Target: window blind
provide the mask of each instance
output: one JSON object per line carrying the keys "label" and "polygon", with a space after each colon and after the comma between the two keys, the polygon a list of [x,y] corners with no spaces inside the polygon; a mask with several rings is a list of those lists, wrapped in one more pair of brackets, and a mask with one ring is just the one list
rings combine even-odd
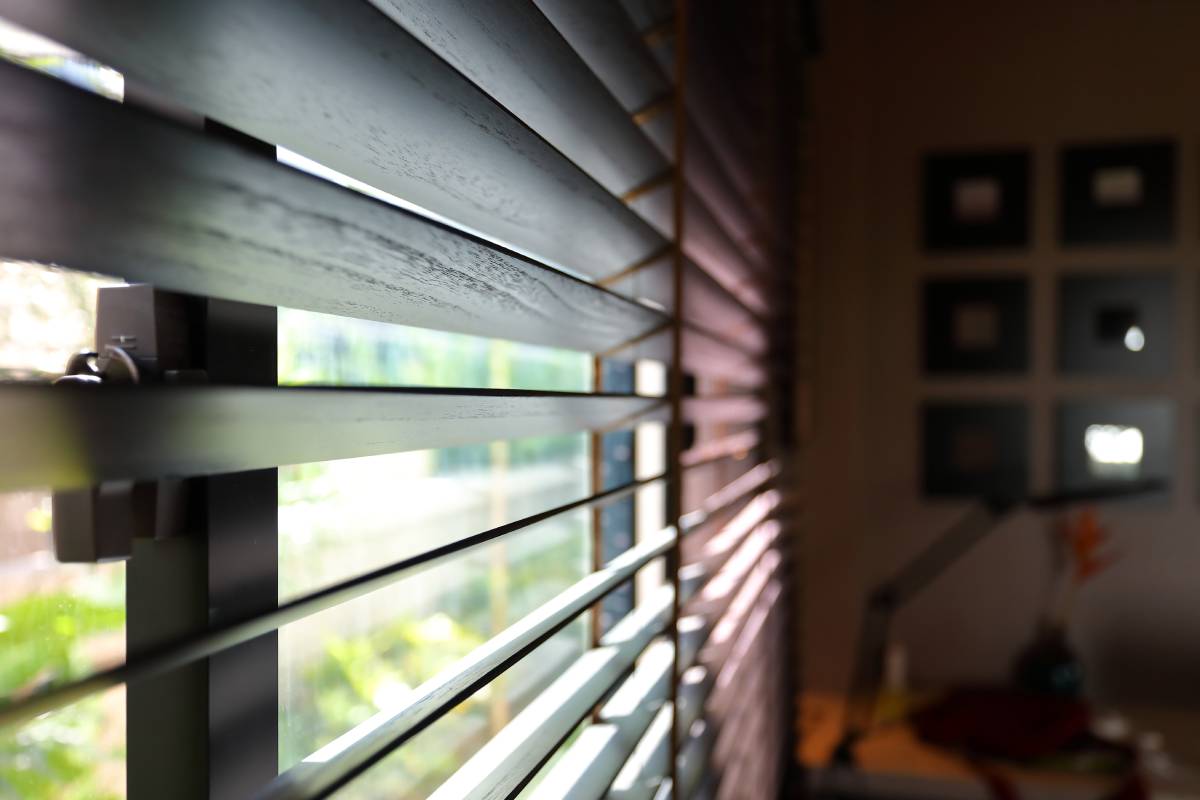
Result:
{"label": "window blind", "polygon": [[[0,492],[40,489],[124,504],[138,491],[158,491],[152,536],[131,546],[125,657],[113,664],[46,680],[0,697],[0,736],[16,735],[34,720],[114,687],[128,687],[129,796],[319,798],[387,785],[390,760],[581,619],[591,623],[589,642],[431,786],[431,797],[643,798],[732,796],[749,780],[773,797],[787,759],[785,499],[775,362],[780,272],[741,154],[710,116],[715,104],[690,86],[687,4],[511,0],[483,3],[392,0],[166,3],[149,0],[0,0],[0,16],[124,75],[124,104],[14,65],[0,62],[0,258],[98,274],[184,298],[173,335],[189,339],[187,368],[132,383],[0,383]],[[583,511],[592,535],[588,570],[581,576],[327,740],[293,764],[277,753],[280,630],[374,595],[435,567],[464,560]],[[418,542],[407,556],[280,597],[276,468],[574,434],[590,436],[590,492],[557,504],[514,510],[491,526],[424,547],[421,531],[398,525],[395,535]],[[274,375],[276,308],[577,351],[593,358],[591,391],[404,385],[279,385]],[[160,536],[168,487],[185,486],[186,544]],[[604,479],[616,451],[650,447],[652,428],[667,447],[659,467],[626,452],[619,482]],[[344,187],[278,162],[275,147],[346,177]],[[634,376],[640,362],[661,362],[670,378],[658,388]],[[468,490],[448,472],[452,492]]]}

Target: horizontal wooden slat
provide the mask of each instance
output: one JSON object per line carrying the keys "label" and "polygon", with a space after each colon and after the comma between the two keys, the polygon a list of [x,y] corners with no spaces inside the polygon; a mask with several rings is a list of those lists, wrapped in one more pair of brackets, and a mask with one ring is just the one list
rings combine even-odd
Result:
{"label": "horizontal wooden slat", "polygon": [[115,68],[132,80],[191,110],[273,144],[280,145],[467,228],[578,273],[598,277],[615,272],[659,249],[662,238],[589,176],[424,45],[364,0],[208,0],[202,3],[159,2],[155,0],[0,0],[0,16],[51,38]]}
{"label": "horizontal wooden slat", "polygon": [[[670,642],[663,642],[649,648],[636,668],[612,695],[598,713],[599,722],[587,728],[543,780],[533,797],[544,799],[597,800],[604,796],[649,726],[657,708],[666,698],[675,663]],[[693,664],[710,627],[696,618],[680,619],[680,669],[686,671]],[[695,690],[699,688],[688,685],[681,695],[681,707],[689,720],[699,715],[704,700]]]}
{"label": "horizontal wooden slat", "polygon": [[[588,727],[546,775],[533,796],[542,800],[598,800],[603,797],[631,755],[637,743],[646,732],[657,709],[667,697],[671,676],[676,664],[670,642],[662,642],[648,648],[635,669],[621,684],[598,712],[598,723]],[[679,637],[680,649],[678,667],[685,675],[693,664],[711,628],[704,619],[692,616],[679,619]],[[703,686],[681,685],[681,721],[691,721],[700,715],[710,681],[705,681]]]}
{"label": "horizontal wooden slat", "polygon": [[[740,389],[753,389],[763,385],[766,372],[752,355],[706,331],[690,326],[684,326],[682,362],[686,372],[718,379]],[[671,331],[667,328],[605,352],[606,357],[625,360],[648,359],[670,362],[673,356]],[[711,413],[736,413],[731,405],[723,406],[713,403]],[[708,406],[697,406],[698,412]]]}
{"label": "horizontal wooden slat", "polygon": [[113,386],[9,386],[0,387],[0,418],[11,421],[0,456],[0,490],[30,487],[76,487],[102,481],[211,474],[531,436],[611,427],[659,404],[660,400],[627,396],[499,391]]}
{"label": "horizontal wooden slat", "polygon": [[[749,535],[728,562],[717,571],[694,604],[689,605],[694,617],[705,620],[698,643],[701,650],[699,658],[701,668],[708,669],[710,675],[721,672],[726,659],[732,651],[735,639],[764,588],[776,573],[780,560],[778,552],[769,548],[778,536],[779,527],[777,522],[771,520]],[[707,700],[717,681],[709,680],[702,688],[703,703]],[[690,719],[681,721],[686,725],[698,712],[693,711]]]}
{"label": "horizontal wooden slat", "polygon": [[[779,492],[769,490],[753,498],[696,546],[692,548],[692,553],[680,570],[701,570],[705,579],[697,590],[707,586],[707,579],[721,570],[735,550],[740,547],[744,539],[776,511],[779,505]],[[688,607],[700,607],[703,603],[695,602]],[[694,541],[700,538],[689,535],[688,539]]]}
{"label": "horizontal wooden slat", "polygon": [[742,431],[714,440],[698,444],[680,454],[680,463],[685,467],[698,466],[713,461],[732,457],[739,458],[745,457],[757,448],[760,443],[760,437],[757,431]]}
{"label": "horizontal wooden slat", "polygon": [[379,712],[280,775],[259,796],[263,798],[296,800],[326,797],[427,726],[559,630],[651,560],[669,551],[677,537],[670,527],[610,561],[604,568],[592,573],[412,691],[403,707]]}
{"label": "horizontal wooden slat", "polygon": [[669,20],[643,31],[643,38],[650,50],[652,57],[657,61],[664,72],[671,72],[676,64],[676,49],[675,28],[673,20]]}
{"label": "horizontal wooden slat", "polygon": [[684,330],[682,360],[685,368],[689,373],[717,378],[735,386],[746,389],[756,388],[765,382],[765,371],[756,357],[739,346],[726,340],[718,335],[692,325],[687,325]]}
{"label": "horizontal wooden slat", "polygon": [[[769,518],[781,516],[783,506],[783,493],[777,489],[762,489],[761,485],[756,487],[757,493],[751,492],[750,502],[737,506],[735,513],[728,516],[706,536],[702,547],[698,549],[697,561],[705,561],[710,572],[719,569],[720,564],[747,534]],[[729,491],[728,486],[715,493],[712,498],[720,497]],[[740,477],[730,482],[729,486],[736,486],[745,479]]]}
{"label": "horizontal wooden slat", "polygon": [[641,42],[632,20],[617,2],[580,2],[576,0],[535,0],[537,5],[574,49],[630,114],[642,109],[669,93],[670,86],[662,71]]}
{"label": "horizontal wooden slat", "polygon": [[609,787],[667,696],[673,664],[673,648],[670,641],[660,641],[649,647],[630,676],[626,678],[599,711],[599,723],[588,726],[547,773],[531,796],[531,800],[599,800],[604,797]]}
{"label": "horizontal wooden slat", "polygon": [[628,360],[649,359],[669,363],[673,360],[672,331],[668,328],[664,328],[606,352],[605,356],[615,359]]}
{"label": "horizontal wooden slat", "polygon": [[[680,569],[698,569],[703,571],[705,581],[713,567],[704,563],[712,557],[705,554],[710,541],[718,539],[731,520],[746,509],[756,495],[752,492],[743,496],[717,513],[703,517],[701,523],[693,525],[690,533],[686,540],[682,557],[685,566]],[[690,509],[684,516],[686,521],[691,522],[694,516],[700,516]]]}
{"label": "horizontal wooden slat", "polygon": [[712,696],[714,703],[718,708],[727,707],[733,702],[733,698],[729,693],[734,686],[740,670],[748,664],[747,656],[773,609],[782,591],[782,585],[777,579],[771,579],[758,595],[749,613],[741,624],[735,639],[729,644],[728,651],[713,687]]}
{"label": "horizontal wooden slat", "polygon": [[[683,299],[685,319],[700,328],[711,331],[719,331],[721,335],[751,353],[760,354],[766,350],[767,338],[761,319],[735,295],[690,259],[685,259]],[[606,287],[619,294],[651,302],[669,311],[674,303],[673,261],[669,253],[638,269],[604,282]]]}
{"label": "horizontal wooden slat", "polygon": [[656,21],[651,21],[647,15],[634,13],[633,23],[643,44],[652,59],[674,84],[676,79],[676,23],[672,12]]}
{"label": "horizontal wooden slat", "polygon": [[714,675],[702,665],[692,665],[681,671],[680,680],[677,696],[680,711],[678,727],[682,738],[688,738],[688,731],[697,720],[703,719],[705,704],[715,679]]}
{"label": "horizontal wooden slat", "polygon": [[186,293],[596,351],[600,351],[662,324],[665,317],[589,284],[392,207],[280,165],[216,138],[108,101],[12,65],[0,64],[0,170],[0,257],[47,262],[91,270]]}
{"label": "horizontal wooden slat", "polygon": [[[674,308],[673,255],[669,252],[638,269],[604,282],[605,286],[618,294],[649,302],[669,312]],[[685,305],[688,301],[688,296],[685,292]]]}
{"label": "horizontal wooden slat", "polygon": [[719,332],[754,353],[763,353],[767,345],[767,338],[761,319],[735,295],[728,290],[692,261],[685,261],[685,284],[683,296],[685,318],[704,328]]}
{"label": "horizontal wooden slat", "polygon": [[740,701],[720,708],[721,704],[714,698],[713,718],[720,716],[720,730],[712,755],[717,763],[733,766],[735,775],[745,768],[751,760],[749,749],[739,739],[745,736],[761,735],[761,731],[754,730],[754,723],[761,719],[767,709],[761,707],[767,702],[778,702],[780,698],[764,696],[764,690],[769,690],[769,672],[775,671],[774,665],[762,663],[771,657],[762,646],[764,635],[769,631],[773,620],[769,613],[765,625],[761,628],[750,652],[750,662],[741,670],[736,683],[732,688],[733,695]]}
{"label": "horizontal wooden slat", "polygon": [[[744,699],[720,714],[714,708],[713,717],[719,731],[709,755],[713,773],[719,777],[720,791],[717,796],[729,800],[737,800],[740,794],[738,786],[753,781],[772,797],[779,796],[775,785],[779,771],[779,754],[786,758],[787,748],[783,743],[789,721],[786,714],[780,714],[779,706],[789,706],[786,694],[772,687],[780,683],[777,677],[769,673],[774,667],[760,662],[773,660],[780,657],[759,642],[751,656],[755,667],[740,674],[735,693]],[[781,636],[776,615],[768,619],[762,638]],[[923,800],[928,796],[919,794],[909,796]],[[855,790],[861,789],[861,784],[856,784]]]}
{"label": "horizontal wooden slat", "polygon": [[688,668],[694,663],[711,630],[711,621],[700,615],[688,615],[679,619],[678,626],[678,637],[679,652],[678,665],[681,670]]}
{"label": "horizontal wooden slat", "polygon": [[710,495],[695,510],[690,510],[681,517],[680,524],[685,533],[690,533],[709,521],[746,500],[771,482],[779,472],[776,462],[766,461],[749,470]]}
{"label": "horizontal wooden slat", "polygon": [[779,658],[774,657],[781,638],[780,623],[782,616],[778,598],[781,594],[782,584],[774,580],[761,595],[758,610],[765,610],[763,625],[747,628],[753,637],[740,659],[720,666],[721,673],[732,672],[733,678],[723,683],[723,694],[716,692],[716,681],[709,697],[714,719],[719,717],[722,727],[715,754],[723,763],[728,763],[729,750],[743,749],[737,738],[753,733],[744,729],[746,719],[760,718],[772,712],[772,706],[783,696]]}
{"label": "horizontal wooden slat", "polygon": [[716,623],[713,633],[714,644],[718,646],[729,641],[737,626],[778,564],[778,554],[770,549],[778,538],[780,527],[777,520],[768,520],[749,533],[696,597],[693,606],[706,615],[720,614],[720,620]]}
{"label": "horizontal wooden slat", "polygon": [[702,199],[692,189],[685,194],[684,250],[691,259],[744,304],[760,315],[765,313],[769,306],[762,282],[763,275],[743,257],[739,248],[724,230]]}
{"label": "horizontal wooden slat", "polygon": [[630,748],[643,734],[658,705],[668,698],[671,672],[674,662],[674,649],[672,643],[668,640],[652,646],[641,658],[637,667],[626,679],[601,708],[598,714],[598,722],[617,725],[622,729],[622,736],[628,743]]}
{"label": "horizontal wooden slat", "polygon": [[683,162],[687,180],[731,238],[756,266],[761,267],[765,264],[765,254],[758,240],[761,224],[757,219],[753,207],[735,186],[713,149],[707,127],[697,124],[689,112],[689,122],[686,139],[686,156]]}
{"label": "horizontal wooden slat", "polygon": [[783,776],[782,763],[787,757],[785,742],[794,719],[788,712],[786,671],[779,667],[784,662],[779,645],[786,635],[785,614],[779,602],[774,602],[747,656],[741,663],[746,667],[729,685],[728,698],[736,701],[726,705],[724,712],[714,710],[720,729],[712,751],[713,771],[720,775],[721,796],[731,798],[739,797],[738,787],[748,781],[765,778],[764,793],[768,796],[778,795],[778,782]]}
{"label": "horizontal wooden slat", "polygon": [[664,182],[628,201],[628,205],[659,232],[666,239],[674,239],[674,218],[673,213],[674,201],[673,188],[670,180]]}
{"label": "horizontal wooden slat", "polygon": [[[370,0],[373,4],[476,84],[614,194],[622,195],[663,172],[667,165],[661,154],[637,127],[625,109],[530,0],[489,0],[484,3],[440,0]],[[601,14],[608,3],[579,3],[598,16],[613,16],[617,9]]]}
{"label": "horizontal wooden slat", "polygon": [[674,117],[669,108],[663,111],[644,118],[639,123],[646,134],[662,153],[667,160],[673,163],[675,159],[675,134]]}
{"label": "horizontal wooden slat", "polygon": [[693,562],[680,567],[678,573],[678,581],[681,587],[681,608],[683,604],[683,595],[682,586],[688,586],[687,596],[692,596],[703,586],[708,577],[704,564]]}
{"label": "horizontal wooden slat", "polygon": [[612,778],[619,770],[627,754],[619,753],[613,743],[618,741],[619,732],[614,724],[586,726],[576,740],[558,759],[529,794],[530,800],[599,800],[604,797]]}
{"label": "horizontal wooden slat", "polygon": [[[752,468],[756,462],[754,459],[726,459],[689,469],[684,472],[681,480],[682,508],[686,511],[699,507],[717,487],[729,484],[738,479]],[[720,430],[734,426],[697,424],[696,433],[700,435],[710,430]],[[697,540],[708,536],[700,536],[686,543],[686,548],[689,552],[695,549]],[[706,533],[713,532],[711,526]],[[737,503],[738,508],[743,504]]]}
{"label": "horizontal wooden slat", "polygon": [[430,796],[431,800],[478,800],[509,796],[520,788],[632,665],[637,657],[671,619],[673,592],[668,586],[622,619],[601,639],[600,646],[585,653],[460,768]]}
{"label": "horizontal wooden slat", "polygon": [[[774,582],[779,571],[780,557],[777,551],[770,550],[750,574],[731,603],[731,609],[712,630],[711,637],[702,656],[703,661],[724,673],[728,669],[737,670],[736,636],[747,624],[754,610],[762,600],[762,593]],[[736,686],[718,681],[721,686],[720,691],[714,685],[713,698],[714,710],[725,709],[738,702],[739,693]]]}
{"label": "horizontal wooden slat", "polygon": [[[67,705],[112,687],[145,680],[212,656],[325,610],[351,601],[392,585],[406,575],[550,519],[583,508],[600,508],[666,476],[664,475],[630,483],[554,507],[433,548],[374,570],[294,598],[255,616],[205,628],[140,653],[123,663],[64,684],[48,685],[16,698],[0,698],[0,725],[15,724]],[[692,582],[687,595],[681,591],[681,598],[689,598],[700,585],[699,580]]]}
{"label": "horizontal wooden slat", "polygon": [[631,755],[614,780],[607,797],[611,800],[652,800],[660,782],[669,773],[670,759],[670,741],[672,726],[672,707],[666,703],[654,717],[646,731],[635,747]]}
{"label": "horizontal wooden slat", "polygon": [[[759,161],[747,157],[762,140],[753,127],[759,118],[752,118],[747,112],[747,106],[731,89],[730,77],[725,71],[733,59],[698,57],[705,45],[722,35],[715,30],[717,14],[702,20],[698,14],[688,18],[690,53],[696,55],[688,60],[688,77],[685,95],[691,123],[704,130],[707,144],[727,176],[736,188],[738,196],[747,201],[747,210],[757,219],[766,218],[757,204],[756,190],[761,189],[761,183],[756,181],[754,171]],[[729,40],[721,37],[722,44],[729,44]]]}
{"label": "horizontal wooden slat", "polygon": [[637,30],[644,31],[657,27],[672,19],[675,7],[675,0],[619,0],[629,16]]}
{"label": "horizontal wooden slat", "polygon": [[535,0],[541,9],[623,106],[667,160],[674,161],[674,106],[670,77],[674,65],[660,63],[647,47],[629,15],[615,2],[579,2],[575,0]]}
{"label": "horizontal wooden slat", "polygon": [[690,734],[687,740],[680,749],[679,758],[678,777],[681,791],[680,798],[693,798],[695,792],[702,780],[708,767],[708,757],[715,739],[715,730],[710,724],[700,723],[698,730]]}
{"label": "horizontal wooden slat", "polygon": [[756,422],[762,419],[766,412],[766,402],[756,395],[747,394],[743,395],[727,395],[684,398],[684,417],[692,422],[711,424],[715,423],[744,424]]}

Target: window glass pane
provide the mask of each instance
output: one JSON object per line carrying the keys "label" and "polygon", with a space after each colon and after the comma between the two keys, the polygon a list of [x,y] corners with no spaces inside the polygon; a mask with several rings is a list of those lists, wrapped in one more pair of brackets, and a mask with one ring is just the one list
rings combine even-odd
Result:
{"label": "window glass pane", "polygon": [[[594,518],[599,527],[599,563],[607,563],[634,545],[635,506],[634,497],[630,495],[607,503]],[[600,465],[601,471],[600,490],[608,490],[634,481],[634,430],[609,431],[597,437],[601,452]],[[601,601],[598,622],[598,634],[603,635],[622,617],[634,608],[634,583],[630,581],[622,584]]]}
{"label": "window glass pane", "polygon": [[[598,525],[599,563],[607,563],[634,544],[635,498],[631,495],[608,503],[594,517],[594,524]],[[595,439],[599,448],[599,488],[606,491],[634,481],[634,431],[630,429],[605,432]],[[629,581],[612,591],[600,604],[597,619],[597,635],[603,635],[622,617],[631,611],[635,602],[635,582]],[[609,358],[599,359],[601,387],[605,393],[634,393],[636,369],[633,362]]]}
{"label": "window glass pane", "polygon": [[280,601],[381,567],[480,532],[587,496],[588,437],[581,433],[284,467],[280,468]]}
{"label": "window glass pane", "polygon": [[585,353],[500,340],[280,308],[279,317],[279,383],[284,384],[379,385],[513,389],[557,391],[591,391],[591,358]]}
{"label": "window glass pane", "polygon": [[[281,630],[281,762],[284,767],[350,725],[362,710],[399,702],[405,685],[414,685],[583,576],[590,562],[589,515],[581,510],[417,574],[387,590]],[[580,434],[281,469],[280,597],[285,598],[583,495],[587,488],[587,438]],[[124,658],[124,564],[60,565],[52,559],[47,492],[0,496],[0,695],[87,674]],[[587,354],[281,309],[279,320],[280,384],[402,385],[590,391],[591,361]],[[0,796],[108,798],[124,795],[124,689],[118,688],[42,717],[0,739]],[[59,373],[71,352],[92,347],[96,287],[118,282],[54,269],[0,262],[0,380],[49,380]],[[584,645],[582,618],[421,736],[441,733],[433,746],[403,748],[413,796],[423,796],[545,686]],[[62,47],[0,21],[0,55],[119,101],[125,88],[120,74]],[[401,797],[404,784],[391,775],[387,795]]]}
{"label": "window glass pane", "polygon": [[102,286],[119,285],[117,280],[29,263],[0,260],[0,380],[50,380],[62,373],[69,357],[77,351],[94,348],[94,323],[97,289]]}
{"label": "window glass pane", "polygon": [[114,800],[125,797],[125,691],[122,685],[76,703],[42,715],[13,731],[5,731],[0,738],[0,798],[20,798],[24,800]]}
{"label": "window glass pane", "polygon": [[[17,696],[43,686],[78,679],[120,662],[125,656],[124,564],[61,564],[55,561],[50,531],[49,494],[44,492],[0,494],[0,696]],[[124,690],[91,697],[20,726],[0,730],[0,797],[45,798],[76,797],[116,797],[124,795]]]}
{"label": "window glass pane", "polygon": [[558,747],[546,762],[520,792],[517,796],[518,799],[533,797],[544,780],[551,773],[561,760],[575,744],[583,732],[590,724],[590,719],[579,724]]}
{"label": "window glass pane", "polygon": [[668,374],[666,365],[659,361],[645,359],[635,362],[635,389],[638,394],[646,396],[665,396],[667,392],[667,386]]}
{"label": "window glass pane", "polygon": [[[525,708],[550,681],[559,676],[564,668],[582,652],[584,635],[582,626],[577,624],[564,630],[534,650],[508,672],[501,683],[483,687],[454,710],[385,758],[342,790],[338,796],[347,800],[374,800],[384,797],[400,800],[419,800],[429,796],[488,741],[500,731],[506,722]],[[498,705],[493,701],[498,689],[503,691],[505,714],[497,713]]]}
{"label": "window glass pane", "polygon": [[[666,437],[666,425],[660,422],[646,422],[635,426],[635,477],[640,480],[663,474],[667,466]],[[645,486],[637,490],[635,505],[636,514],[635,525],[636,540],[640,542],[657,534],[668,524],[666,509],[666,488],[664,482],[660,481]],[[635,578],[636,595],[640,600],[649,597],[665,582],[665,567],[662,559],[657,559],[638,572]]]}
{"label": "window glass pane", "polygon": [[[406,575],[390,587],[286,627],[280,631],[280,769],[287,768],[381,710],[403,704],[409,691],[579,580],[591,568],[590,510],[578,509]],[[280,599],[284,600],[588,495],[589,436],[582,432],[280,468]],[[400,385],[590,391],[592,359],[583,353],[281,309],[279,336],[279,381],[284,384]],[[348,797],[425,797],[580,654],[587,639],[586,614],[348,787]]]}
{"label": "window glass pane", "polygon": [[[588,514],[583,510],[548,521],[403,578],[393,586],[290,625],[280,631],[280,765],[283,770],[381,710],[404,704],[409,691],[579,580],[589,570]],[[422,786],[427,778],[440,782],[488,737],[483,734],[500,728],[583,649],[585,617],[539,648],[539,657],[524,659],[450,715],[460,722],[440,727],[450,737],[461,734],[463,740],[422,753],[414,742],[405,746],[404,764],[425,765],[430,774],[406,767],[400,770]]]}
{"label": "window glass pane", "polygon": [[[0,697],[18,696],[44,686],[74,680],[119,663],[125,656],[124,564],[61,564],[56,561],[51,530],[51,504],[48,490],[0,493]],[[123,689],[115,689],[41,716],[26,724],[0,730],[0,797],[43,798],[110,798],[124,796],[125,705]],[[61,373],[71,353],[92,347],[96,288],[114,281],[33,264],[0,261],[0,381],[48,381]],[[0,50],[6,44],[0,29]]]}
{"label": "window glass pane", "polygon": [[0,58],[47,73],[83,89],[120,101],[124,93],[124,79],[119,73],[51,40],[0,19]]}

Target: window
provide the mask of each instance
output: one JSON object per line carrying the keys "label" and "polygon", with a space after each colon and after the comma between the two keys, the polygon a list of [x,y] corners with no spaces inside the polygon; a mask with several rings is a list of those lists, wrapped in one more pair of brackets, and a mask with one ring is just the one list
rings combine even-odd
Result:
{"label": "window", "polygon": [[[56,561],[51,531],[50,491],[0,492],[0,696],[19,695],[38,686],[81,678],[124,660],[124,564],[66,564]],[[0,797],[47,798],[66,796],[105,798],[124,796],[124,690],[117,689],[82,700],[46,715],[0,739]],[[25,263],[0,261],[0,380],[45,382],[62,371],[69,353],[92,348],[96,288],[112,280]]]}
{"label": "window", "polygon": [[[284,771],[374,714],[403,702],[408,692],[577,581],[591,569],[591,516],[583,510],[557,517],[420,570],[388,588],[285,627],[280,632],[280,769]],[[516,440],[280,468],[279,584],[282,601],[588,495],[588,437],[583,433]],[[584,353],[281,309],[279,319],[280,384],[463,386],[503,389],[590,390],[591,363]],[[582,651],[588,638],[584,617],[540,647],[537,658],[524,660],[349,787],[349,796],[370,797],[381,782],[391,797],[424,797],[451,774]]]}
{"label": "window", "polygon": [[[446,797],[473,783],[472,794],[568,796],[583,752],[609,733],[602,764],[655,788],[679,767],[662,759],[675,716],[692,759],[684,794],[700,788],[705,675],[682,686],[671,668],[692,666],[714,619],[678,614],[721,564],[679,562],[722,534],[732,549],[766,519],[743,514],[778,470],[741,462],[758,443],[767,297],[745,204],[706,196],[733,186],[726,173],[686,186],[671,128],[684,131],[683,96],[649,51],[676,29],[663,18],[636,24],[619,5],[568,16],[550,0],[467,16],[440,6],[423,25],[409,4],[332,2],[149,7],[136,0],[137,35],[86,3],[68,15],[17,3],[4,13],[89,55],[0,23],[0,56],[73,84],[0,63],[0,147],[16,166],[0,185],[0,256],[52,266],[0,263],[0,408],[11,446],[0,454],[1,575],[0,660],[0,795],[147,799],[193,790],[217,796]],[[97,543],[101,532],[134,541],[126,563],[62,564],[64,533]],[[136,381],[96,375],[49,386],[76,349],[100,350],[85,363],[128,363]],[[618,60],[587,46],[582,34],[599,25],[617,48]],[[667,361],[695,375],[692,392],[666,380]],[[684,212],[697,214],[696,241],[674,242]],[[61,513],[65,491],[91,511],[74,523]],[[704,285],[690,306],[678,286],[687,275]],[[779,596],[764,570],[762,598]],[[670,715],[674,687],[690,693]]]}

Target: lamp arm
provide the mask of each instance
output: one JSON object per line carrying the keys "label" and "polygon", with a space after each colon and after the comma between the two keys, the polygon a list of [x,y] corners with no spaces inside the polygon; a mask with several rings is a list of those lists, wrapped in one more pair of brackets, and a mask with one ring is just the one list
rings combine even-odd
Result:
{"label": "lamp arm", "polygon": [[1007,517],[1024,505],[1036,510],[1052,510],[1083,502],[1102,502],[1146,494],[1164,489],[1167,483],[1160,479],[1150,479],[1121,485],[1060,492],[1023,498],[991,497],[971,509],[889,579],[879,584],[869,595],[860,628],[856,659],[842,736],[831,757],[833,765],[855,766],[854,747],[870,726],[882,678],[882,662],[892,618],[895,612],[961,559],[993,531]]}

